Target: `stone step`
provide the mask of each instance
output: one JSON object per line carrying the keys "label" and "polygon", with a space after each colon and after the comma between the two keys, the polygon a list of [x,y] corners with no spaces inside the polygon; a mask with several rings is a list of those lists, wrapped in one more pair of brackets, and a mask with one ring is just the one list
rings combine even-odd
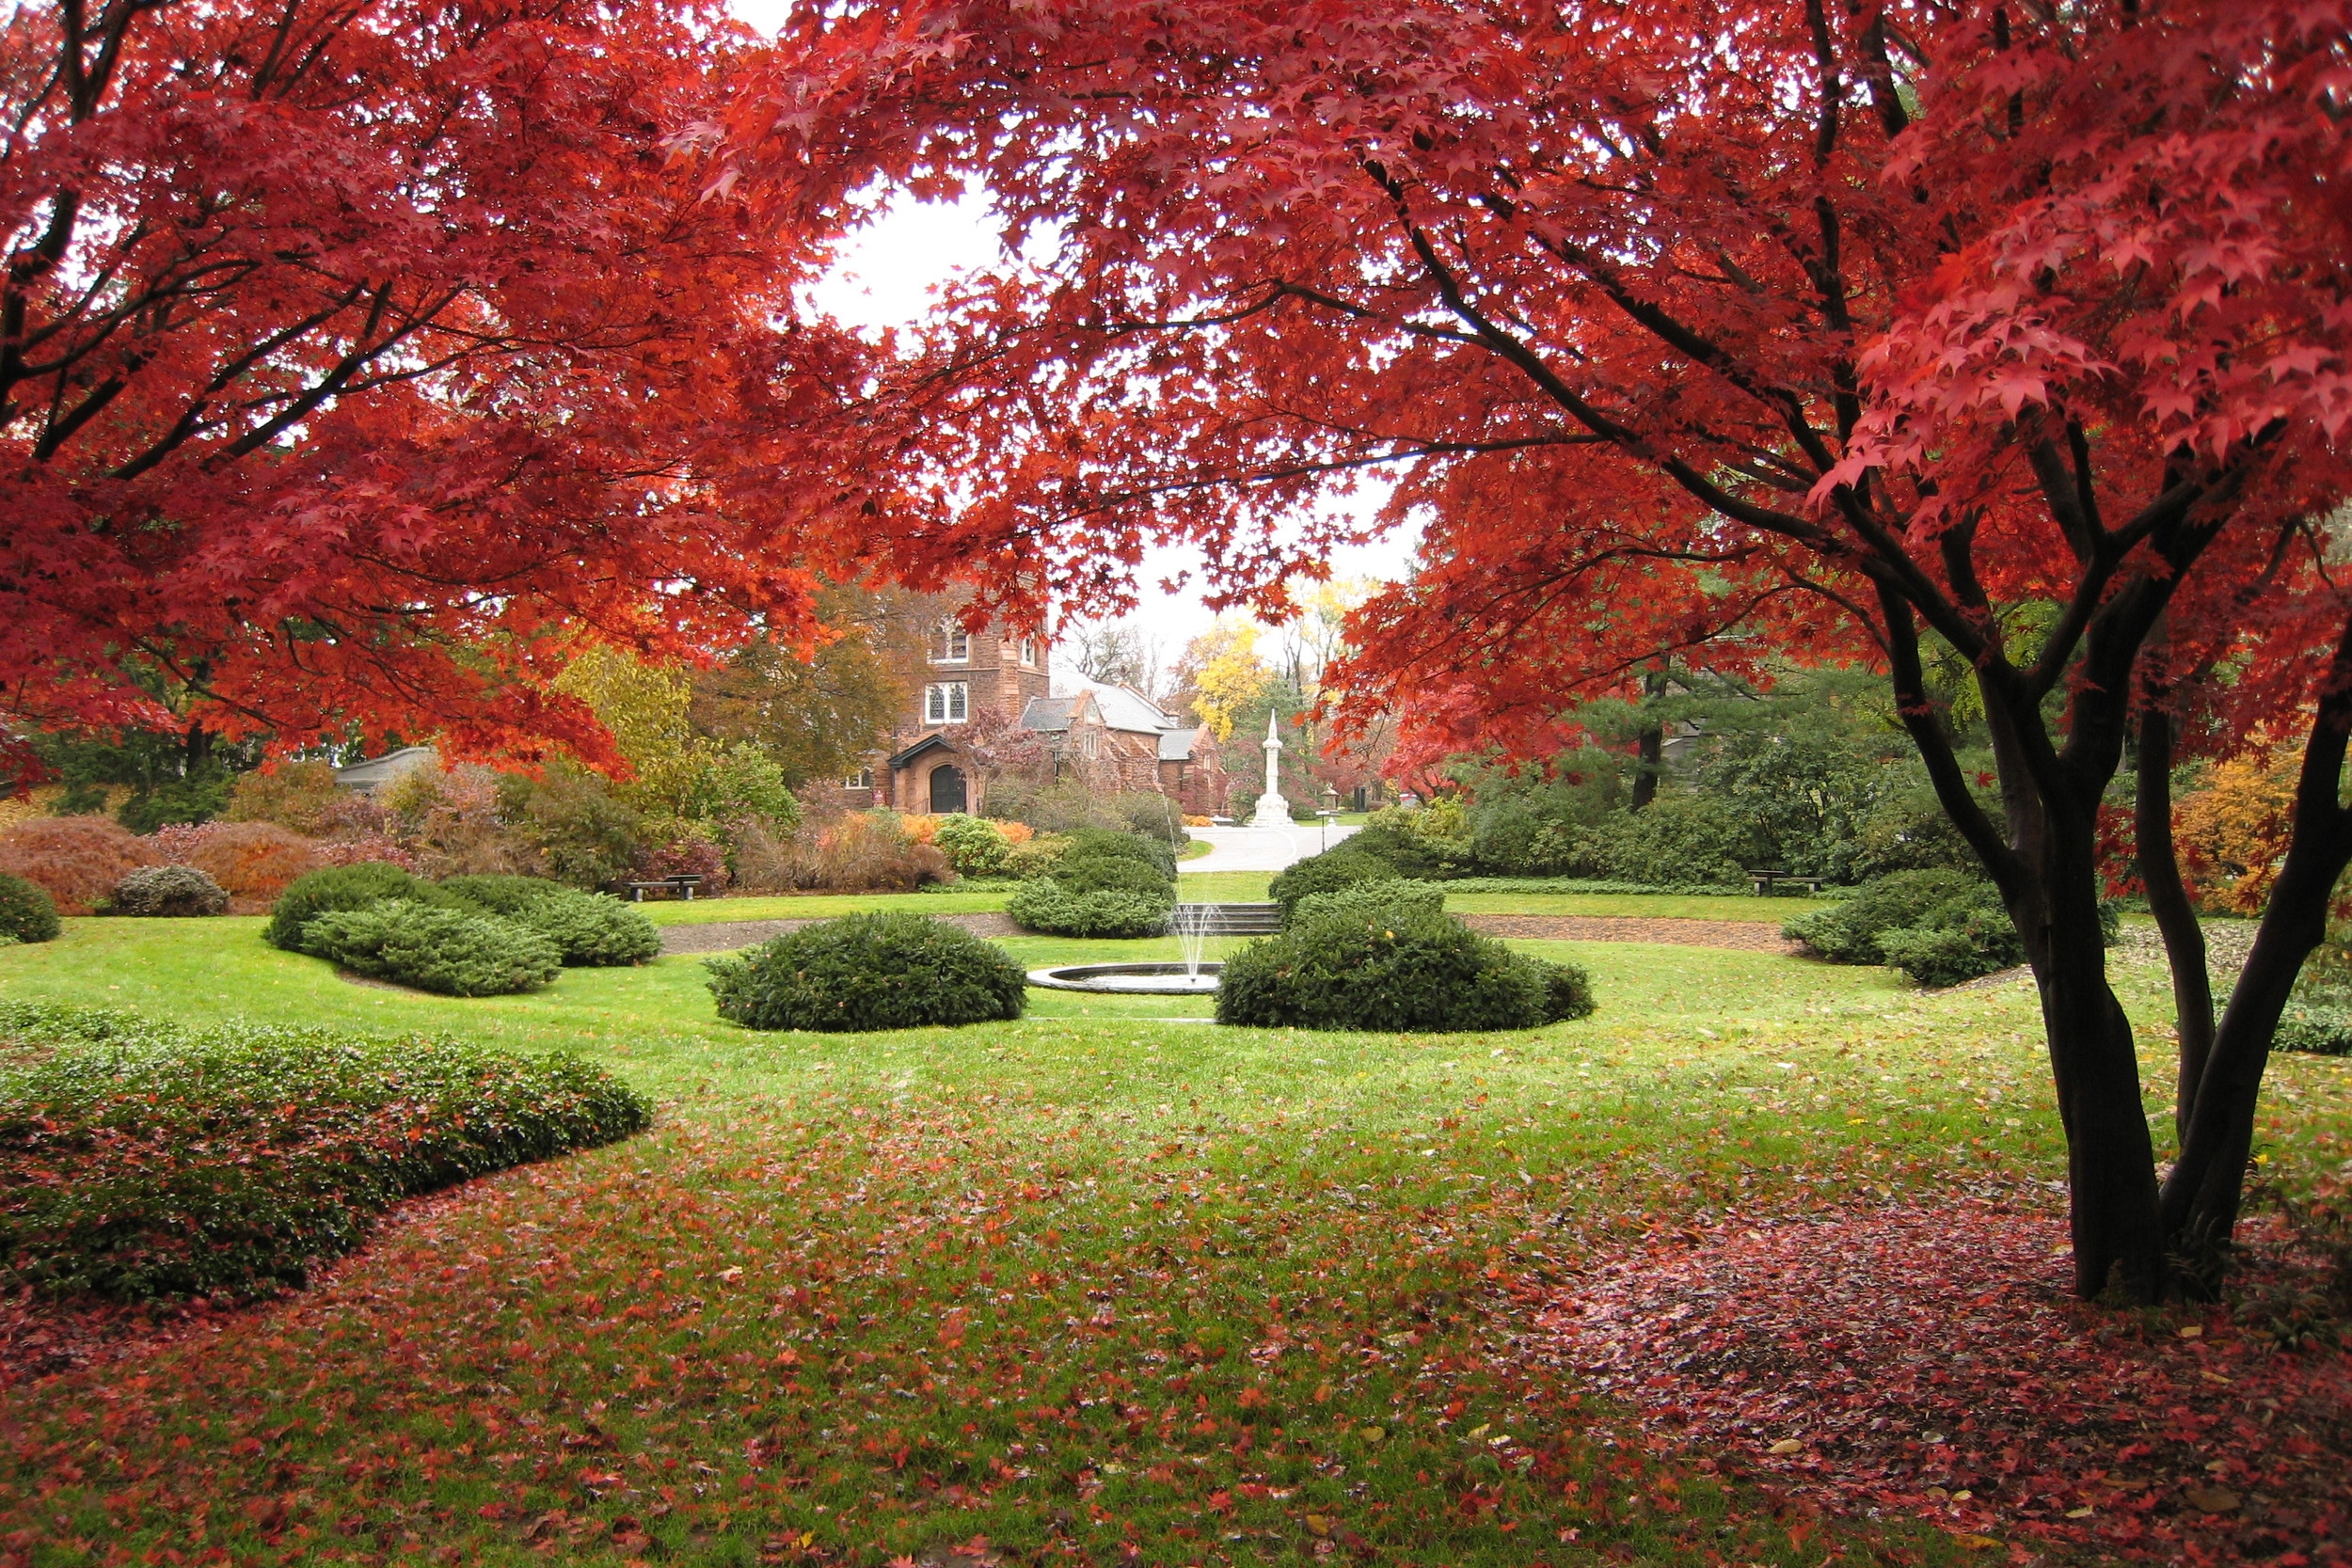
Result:
{"label": "stone step", "polygon": [[1222,936],[1272,934],[1281,930],[1281,911],[1279,903],[1255,903],[1178,904],[1171,924],[1172,927],[1193,927],[1205,934]]}

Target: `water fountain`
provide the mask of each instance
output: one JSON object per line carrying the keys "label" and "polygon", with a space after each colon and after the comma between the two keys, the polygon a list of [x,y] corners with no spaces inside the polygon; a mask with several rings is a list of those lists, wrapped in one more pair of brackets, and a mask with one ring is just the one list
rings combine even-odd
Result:
{"label": "water fountain", "polygon": [[1097,963],[1040,969],[1027,974],[1028,985],[1045,989],[1153,995],[1209,995],[1216,990],[1222,964],[1205,960],[1206,942],[1218,924],[1217,906],[1203,904],[1177,904],[1171,914],[1169,930],[1179,941],[1182,962]]}

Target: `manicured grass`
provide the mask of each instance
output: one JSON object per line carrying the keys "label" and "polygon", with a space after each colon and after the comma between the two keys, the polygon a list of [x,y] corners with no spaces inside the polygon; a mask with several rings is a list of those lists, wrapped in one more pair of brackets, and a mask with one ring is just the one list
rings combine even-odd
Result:
{"label": "manicured grass", "polygon": [[[2029,987],[1926,996],[1891,974],[1738,951],[1627,944],[1527,944],[1592,967],[1602,1012],[1549,1030],[1478,1037],[1342,1037],[1156,1022],[1131,1013],[1038,1010],[1020,1022],[866,1036],[755,1036],[716,1022],[691,959],[565,975],[545,994],[463,1002],[367,990],[258,942],[258,921],[72,922],[58,943],[0,951],[0,994],[105,1002],[179,1014],[449,1029],[508,1047],[573,1047],[660,1097],[657,1131],[626,1144],[474,1183],[388,1232],[328,1288],[130,1366],[72,1373],[0,1393],[0,1533],[47,1565],[167,1551],[250,1561],[611,1561],[882,1563],[984,1535],[1012,1561],[1446,1564],[1985,1561],[1925,1526],[1784,1515],[1689,1463],[1649,1459],[1553,1369],[1521,1361],[1530,1289],[1699,1210],[1760,1217],[1882,1196],[1929,1202],[1976,1172],[2047,1181],[2064,1171]],[[2352,1065],[2286,1058],[2264,1131],[2280,1168],[2339,1159],[2352,1121]],[[1027,939],[1007,943],[1027,964],[1167,946]],[[2162,1018],[2160,975],[2127,983],[2136,1018]],[[2146,1069],[2162,1085],[2164,1041],[2150,1028]]]}
{"label": "manicured grass", "polygon": [[1267,888],[1273,873],[1261,871],[1196,872],[1184,869],[1179,865],[1178,896],[1185,902],[1263,902],[1268,896]]}

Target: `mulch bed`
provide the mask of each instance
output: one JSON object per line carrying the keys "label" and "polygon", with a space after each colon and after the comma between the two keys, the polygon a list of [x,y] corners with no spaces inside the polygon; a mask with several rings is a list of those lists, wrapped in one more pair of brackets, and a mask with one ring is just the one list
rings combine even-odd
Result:
{"label": "mulch bed", "polygon": [[1490,936],[1529,940],[1643,942],[1728,948],[1785,954],[1804,952],[1803,945],[1782,939],[1779,926],[1766,922],[1684,919],[1467,914],[1460,917],[1473,929]]}
{"label": "mulch bed", "polygon": [[[725,952],[750,946],[812,925],[825,917],[794,918],[668,926],[661,928],[663,955]],[[934,917],[987,938],[1016,936],[1023,933],[1009,915],[998,912],[944,914]]]}
{"label": "mulch bed", "polygon": [[[1727,1456],[1761,1482],[1837,1513],[1916,1514],[1986,1551],[2005,1546],[2013,1560],[2313,1563],[2352,1561],[2352,1357],[2338,1348],[2286,1353],[2262,1322],[2233,1322],[2227,1307],[2115,1311],[2074,1300],[2060,1199],[1963,1197],[1933,1212],[1886,1207],[1780,1224],[1736,1220],[1656,1240],[1597,1267],[1539,1306],[1535,1354],[1625,1403],[1657,1448]],[[2252,1223],[2241,1286],[2308,1286],[2317,1260],[2295,1256],[2279,1231]]]}

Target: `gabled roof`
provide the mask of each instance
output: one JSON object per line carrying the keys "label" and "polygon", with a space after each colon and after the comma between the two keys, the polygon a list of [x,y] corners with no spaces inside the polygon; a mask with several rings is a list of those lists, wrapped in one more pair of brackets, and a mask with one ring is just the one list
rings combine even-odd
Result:
{"label": "gabled roof", "polygon": [[437,750],[429,746],[412,746],[396,750],[377,758],[368,759],[334,770],[334,782],[341,786],[357,789],[371,789],[389,783],[417,768],[439,765]]}
{"label": "gabled roof", "polygon": [[954,751],[953,743],[943,734],[933,732],[887,758],[886,766],[894,770],[903,768],[930,751],[935,749]]}
{"label": "gabled roof", "polygon": [[1162,731],[1159,737],[1158,757],[1161,761],[1184,762],[1192,760],[1194,752],[1200,731],[1197,728]]}
{"label": "gabled roof", "polygon": [[1181,721],[1170,715],[1147,697],[1130,688],[1079,680],[1080,694],[1090,697],[1103,722],[1110,729],[1135,733],[1151,734],[1184,727]]}
{"label": "gabled roof", "polygon": [[1087,700],[1085,692],[1073,697],[1038,697],[1030,699],[1023,710],[1019,722],[1022,728],[1037,733],[1059,733],[1069,729],[1077,710]]}

